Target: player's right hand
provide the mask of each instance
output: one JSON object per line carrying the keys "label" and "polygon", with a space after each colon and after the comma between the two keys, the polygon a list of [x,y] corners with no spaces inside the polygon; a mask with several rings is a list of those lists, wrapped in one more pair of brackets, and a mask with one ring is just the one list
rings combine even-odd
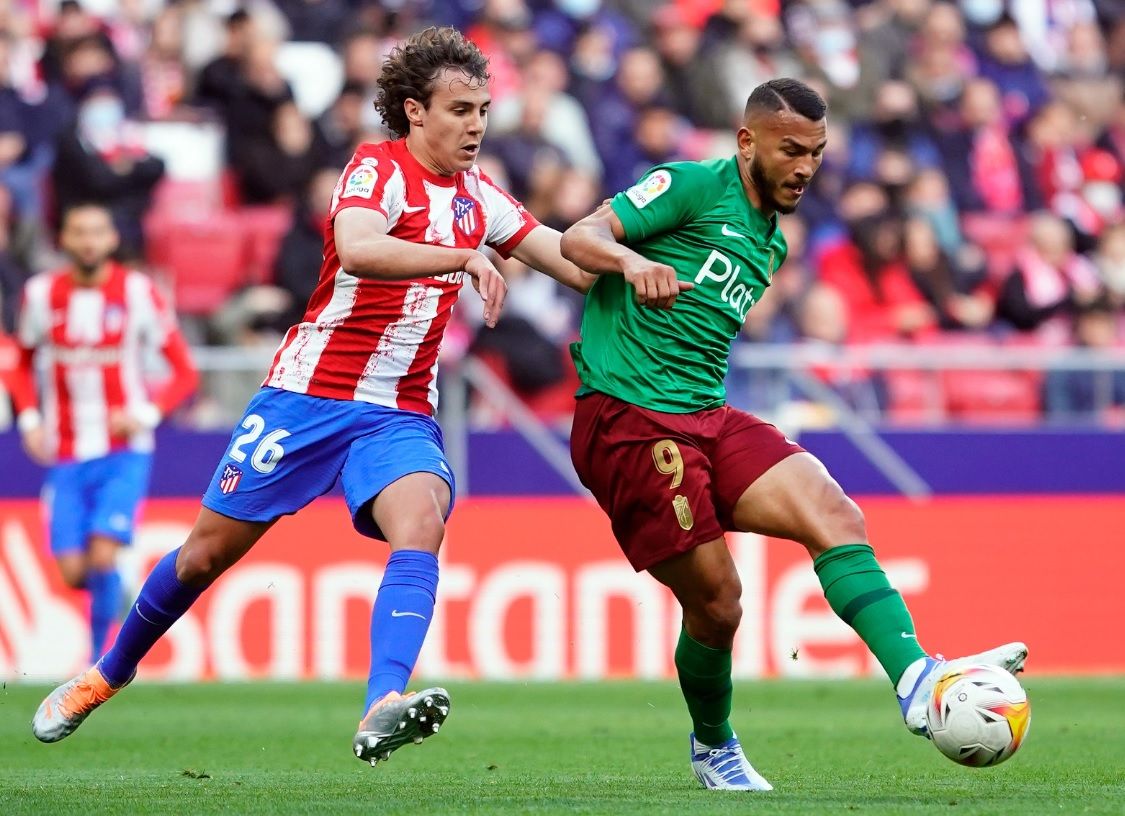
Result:
{"label": "player's right hand", "polygon": [[507,284],[494,265],[481,252],[474,252],[464,267],[464,272],[471,276],[474,287],[484,302],[483,314],[485,323],[489,328],[494,328],[502,310],[507,291]]}
{"label": "player's right hand", "polygon": [[21,439],[24,450],[33,461],[42,466],[50,466],[53,462],[47,441],[46,430],[40,426],[26,430],[21,433]]}
{"label": "player's right hand", "polygon": [[639,260],[627,264],[623,270],[624,279],[634,288],[637,303],[644,307],[656,309],[671,309],[679,294],[694,288],[694,283],[678,280],[675,269],[669,265],[654,262],[639,256]]}

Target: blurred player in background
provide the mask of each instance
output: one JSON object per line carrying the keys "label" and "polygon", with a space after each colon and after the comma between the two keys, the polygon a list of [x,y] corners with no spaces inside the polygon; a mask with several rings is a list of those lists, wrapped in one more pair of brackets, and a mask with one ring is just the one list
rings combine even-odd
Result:
{"label": "blurred player in background", "polygon": [[[81,203],[69,207],[61,216],[59,244],[69,260],[67,267],[33,277],[25,286],[16,339],[21,353],[11,388],[23,445],[31,459],[49,468],[43,492],[51,549],[66,585],[89,591],[92,654],[95,660],[103,654],[108,634],[122,607],[122,587],[116,564],[118,548],[131,543],[139,504],[147,491],[153,448],[153,430],[163,418],[193,392],[199,379],[187,346],[160,294],[148,276],[128,269],[111,259],[120,242],[109,209],[101,204]],[[152,396],[146,388],[143,368],[157,350],[171,367],[165,386]]]}
{"label": "blurred player in background", "polygon": [[50,694],[34,717],[33,731],[43,742],[64,739],[94,709],[132,679],[139,662],[155,642],[223,571],[240,559],[281,515],[294,513],[341,480],[356,531],[387,542],[391,550],[371,618],[371,665],[363,716],[352,744],[356,756],[373,764],[401,746],[436,733],[451,704],[443,688],[404,694],[433,614],[438,578],[437,555],[455,498],[455,485],[435,420],[437,360],[441,339],[466,276],[483,298],[485,324],[494,327],[504,302],[506,283],[481,249],[487,245],[584,292],[593,279],[560,256],[560,233],[542,225],[475,166],[490,103],[486,57],[452,28],[431,28],[407,38],[384,63],[376,106],[398,140],[360,146],[335,187],[318,282],[302,321],[288,330],[259,393],[252,399],[203,499],[203,508],[185,544],[168,554],[152,571],[112,650],[96,665]]}
{"label": "blurred player in background", "polygon": [[[795,540],[807,548],[831,608],[864,639],[895,685],[903,716],[911,732],[925,734],[925,705],[936,679],[952,666],[923,652],[902,596],[890,586],[870,547],[862,514],[820,462],[769,424],[725,404],[724,379],[732,341],[788,251],[776,215],[793,212],[820,164],[827,141],[826,104],[814,90],[794,79],[775,79],[760,86],[750,95],[737,137],[738,151],[732,159],[666,164],[653,169],[635,185],[568,230],[563,239],[564,254],[581,268],[602,274],[589,293],[574,357],[581,382],[570,446],[576,470],[611,519],[615,536],[635,570],[645,570],[671,589],[683,608],[683,629],[674,655],[678,676],[694,726],[690,741],[692,767],[706,788],[770,791],[771,787],[749,764],[729,722],[732,701],[731,650],[741,615],[741,581],[722,533],[742,531]],[[1028,650],[1020,642],[957,661],[994,664],[1014,672],[1021,669]]]}

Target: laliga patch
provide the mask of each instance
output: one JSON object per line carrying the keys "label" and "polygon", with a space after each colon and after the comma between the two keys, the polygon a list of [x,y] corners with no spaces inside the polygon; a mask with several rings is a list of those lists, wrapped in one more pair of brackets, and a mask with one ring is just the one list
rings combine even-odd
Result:
{"label": "laliga patch", "polygon": [[345,182],[341,198],[354,197],[371,198],[374,190],[376,173],[372,166],[365,164],[361,164],[349,174]]}
{"label": "laliga patch", "polygon": [[642,209],[669,189],[671,184],[671,176],[669,171],[661,169],[654,172],[626,191],[626,196],[638,209]]}

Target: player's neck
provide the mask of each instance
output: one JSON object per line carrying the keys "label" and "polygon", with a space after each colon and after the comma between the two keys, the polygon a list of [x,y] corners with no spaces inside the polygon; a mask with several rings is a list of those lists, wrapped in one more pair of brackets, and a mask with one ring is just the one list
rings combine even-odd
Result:
{"label": "player's neck", "polygon": [[109,275],[110,265],[110,261],[105,261],[87,272],[82,268],[72,264],[70,268],[70,275],[75,284],[82,287],[97,287],[104,283]]}
{"label": "player's neck", "polygon": [[740,180],[746,197],[750,204],[756,209],[768,220],[774,215],[774,210],[770,207],[763,204],[762,196],[753,182],[750,176],[749,169],[744,161],[739,160],[737,163]]}
{"label": "player's neck", "polygon": [[409,133],[405,139],[405,147],[412,157],[427,171],[434,175],[446,178],[450,178],[456,173],[441,167],[430,153],[425,148],[425,146],[421,139],[412,141]]}

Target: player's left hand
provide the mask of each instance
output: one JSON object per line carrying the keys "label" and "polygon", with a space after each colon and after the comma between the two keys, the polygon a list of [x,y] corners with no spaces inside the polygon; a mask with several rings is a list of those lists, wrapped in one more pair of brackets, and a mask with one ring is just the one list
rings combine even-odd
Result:
{"label": "player's left hand", "polygon": [[476,252],[464,266],[464,272],[471,276],[474,287],[484,302],[484,316],[485,324],[490,328],[494,328],[502,310],[507,291],[507,285],[497,269],[483,254]]}
{"label": "player's left hand", "polygon": [[21,433],[21,441],[24,449],[31,460],[42,466],[46,467],[53,464],[53,459],[50,450],[45,429],[40,425],[26,430]]}
{"label": "player's left hand", "polygon": [[108,420],[108,425],[111,436],[123,437],[127,437],[131,436],[144,428],[140,421],[124,410],[120,409],[114,409],[109,413]]}

